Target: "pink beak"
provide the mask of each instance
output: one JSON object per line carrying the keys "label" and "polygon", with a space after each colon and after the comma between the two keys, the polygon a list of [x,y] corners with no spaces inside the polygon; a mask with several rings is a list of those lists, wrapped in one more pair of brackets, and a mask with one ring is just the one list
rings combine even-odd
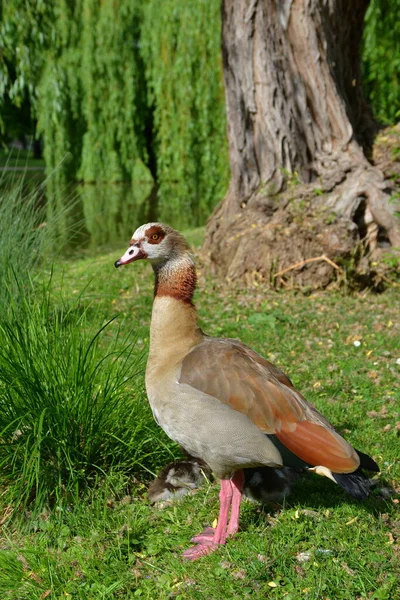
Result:
{"label": "pink beak", "polygon": [[118,267],[140,259],[146,258],[146,254],[144,252],[141,247],[135,245],[131,245],[122,257],[115,262],[115,267],[118,268]]}

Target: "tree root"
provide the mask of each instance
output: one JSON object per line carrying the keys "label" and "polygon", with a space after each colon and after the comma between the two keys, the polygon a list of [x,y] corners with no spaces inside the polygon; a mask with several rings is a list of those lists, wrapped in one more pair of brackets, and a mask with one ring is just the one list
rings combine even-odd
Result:
{"label": "tree root", "polygon": [[344,271],[340,267],[325,255],[320,256],[306,259],[302,261],[296,263],[274,274],[273,277],[274,278],[278,277],[294,269],[302,267],[312,262],[321,261],[321,260],[325,261],[329,264],[334,268],[341,272]]}

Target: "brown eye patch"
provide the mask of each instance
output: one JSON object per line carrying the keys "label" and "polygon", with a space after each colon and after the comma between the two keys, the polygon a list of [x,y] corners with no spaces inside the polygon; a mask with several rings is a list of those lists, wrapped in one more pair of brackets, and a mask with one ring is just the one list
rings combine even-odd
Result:
{"label": "brown eye patch", "polygon": [[146,230],[146,235],[148,243],[153,244],[158,244],[164,239],[165,235],[165,234],[164,230],[157,226],[153,226]]}

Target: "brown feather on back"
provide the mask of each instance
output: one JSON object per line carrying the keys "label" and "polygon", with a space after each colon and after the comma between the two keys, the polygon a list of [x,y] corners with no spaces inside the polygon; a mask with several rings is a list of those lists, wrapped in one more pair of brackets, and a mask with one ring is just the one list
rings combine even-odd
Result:
{"label": "brown feather on back", "polygon": [[262,431],[267,434],[273,434],[292,452],[306,463],[314,466],[323,465],[335,472],[352,472],[359,466],[359,458],[355,451],[334,429],[324,417],[295,390],[292,383],[281,371],[248,347],[235,340],[206,338],[203,342],[193,349],[183,361],[180,381],[218,399],[223,403],[244,414]]}

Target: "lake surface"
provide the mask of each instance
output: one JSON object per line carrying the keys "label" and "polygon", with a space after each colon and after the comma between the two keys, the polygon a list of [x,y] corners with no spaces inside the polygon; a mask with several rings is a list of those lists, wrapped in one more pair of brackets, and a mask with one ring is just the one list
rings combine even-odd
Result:
{"label": "lake surface", "polygon": [[75,184],[63,190],[58,190],[47,196],[47,213],[49,221],[57,228],[58,236],[63,244],[95,248],[116,243],[127,242],[138,225],[147,220],[149,209],[149,198],[152,188],[150,183],[124,183],[112,184],[108,183],[92,185]]}
{"label": "lake surface", "polygon": [[23,184],[24,195],[30,194],[32,190],[37,190],[39,202],[45,209],[47,224],[55,229],[62,246],[69,247],[95,248],[127,242],[137,226],[149,219],[153,186],[151,181],[123,183],[79,184],[69,184],[58,188],[53,185],[46,185],[43,170],[37,169],[24,169],[12,168],[2,172],[0,182],[0,192],[2,196],[7,187]]}

